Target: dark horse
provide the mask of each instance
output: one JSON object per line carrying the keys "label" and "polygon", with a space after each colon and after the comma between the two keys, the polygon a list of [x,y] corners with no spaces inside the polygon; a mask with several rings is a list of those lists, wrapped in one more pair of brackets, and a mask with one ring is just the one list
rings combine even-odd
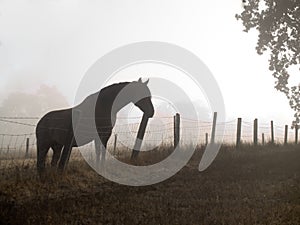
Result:
{"label": "dark horse", "polygon": [[[51,163],[51,167],[56,167],[59,159],[58,169],[62,171],[69,158],[72,147],[76,147],[84,145],[95,140],[96,154],[96,163],[99,164],[100,156],[101,151],[101,164],[104,163],[106,147],[116,121],[117,112],[122,108],[131,102],[141,109],[148,118],[152,117],[154,113],[154,108],[151,99],[151,94],[147,84],[149,80],[143,83],[140,77],[138,81],[118,83],[108,86],[89,96],[80,104],[72,108],[49,112],[38,122],[36,130],[37,144],[37,168],[40,175],[45,169],[45,164],[46,156],[50,147],[53,149],[53,155]],[[73,112],[80,112],[78,124],[75,129],[84,134],[74,140],[74,120],[72,124],[72,118]],[[87,132],[93,123],[96,125],[94,134]],[[126,94],[121,91],[127,89]],[[119,103],[115,104],[117,98]],[[141,98],[139,96],[146,96]],[[95,134],[99,136],[97,138]]]}

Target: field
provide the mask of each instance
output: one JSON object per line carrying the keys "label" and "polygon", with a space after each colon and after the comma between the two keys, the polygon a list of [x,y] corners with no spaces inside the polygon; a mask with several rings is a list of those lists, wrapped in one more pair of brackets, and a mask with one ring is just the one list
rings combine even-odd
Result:
{"label": "field", "polygon": [[279,225],[286,224],[295,225],[300,224],[300,145],[293,145],[283,146],[275,145],[257,146],[245,145],[239,149],[229,146],[223,146],[218,156],[211,166],[203,172],[198,172],[198,166],[204,148],[199,147],[188,164],[173,177],[161,183],[143,187],[132,187],[120,185],[106,180],[93,171],[82,159],[78,158],[70,161],[67,173],[63,176],[59,176],[49,172],[49,180],[42,182],[37,178],[34,164],[30,161],[14,159],[10,166],[2,167],[0,177],[0,224],[206,224],[225,224],[236,225],[273,224]]}

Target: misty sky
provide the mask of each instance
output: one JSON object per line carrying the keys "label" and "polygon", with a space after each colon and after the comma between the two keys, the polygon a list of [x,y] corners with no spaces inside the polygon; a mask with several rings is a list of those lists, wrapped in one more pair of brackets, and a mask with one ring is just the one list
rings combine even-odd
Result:
{"label": "misty sky", "polygon": [[183,1],[175,0],[130,0],[122,1],[112,0],[108,1],[84,0],[53,0],[49,1],[37,0],[0,0],[0,102],[9,93],[17,91],[33,92],[42,84],[55,85],[67,98],[72,106],[79,82],[91,65],[99,58],[113,49],[136,41],[164,41],[178,45],[191,51],[204,61],[214,75],[223,93],[228,119],[240,117],[250,120],[256,117],[265,121],[273,120],[283,123],[290,124],[293,118],[293,114],[284,95],[274,89],[274,80],[268,68],[267,56],[258,56],[255,51],[256,37],[255,31],[249,34],[242,32],[243,28],[239,21],[235,20],[235,14],[241,11],[241,0],[224,1],[190,0]]}

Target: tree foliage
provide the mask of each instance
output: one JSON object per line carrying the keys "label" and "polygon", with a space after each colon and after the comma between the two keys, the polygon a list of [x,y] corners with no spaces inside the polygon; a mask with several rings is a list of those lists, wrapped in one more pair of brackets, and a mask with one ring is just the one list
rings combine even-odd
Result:
{"label": "tree foliage", "polygon": [[290,71],[291,68],[296,67],[299,69],[300,61],[300,0],[243,0],[244,6],[244,10],[240,15],[236,15],[237,19],[242,21],[246,32],[252,29],[258,29],[258,40],[256,49],[258,54],[262,54],[266,52],[270,54],[269,63],[269,69],[272,71],[275,78],[275,88],[285,94],[289,101],[291,107],[295,112],[295,119],[293,122],[293,126],[300,123],[300,84],[295,86],[289,85]]}
{"label": "tree foliage", "polygon": [[[9,94],[0,104],[0,134],[21,134],[30,133],[34,132],[35,126],[29,126],[19,125],[18,122],[35,125],[38,121],[35,119],[18,120],[17,117],[40,117],[49,111],[67,107],[68,103],[66,99],[55,86],[41,85],[34,93],[22,92],[14,92]],[[8,120],[16,123],[8,123],[4,121],[7,121],[6,117],[16,117],[16,119]],[[6,139],[9,141],[10,139]]]}
{"label": "tree foliage", "polygon": [[11,116],[24,117],[28,116],[30,117],[41,116],[47,112],[51,110],[67,107],[68,105],[67,101],[64,96],[60,93],[58,89],[54,86],[41,85],[38,90],[34,93],[15,92],[8,95],[6,99],[0,105],[0,116]]}

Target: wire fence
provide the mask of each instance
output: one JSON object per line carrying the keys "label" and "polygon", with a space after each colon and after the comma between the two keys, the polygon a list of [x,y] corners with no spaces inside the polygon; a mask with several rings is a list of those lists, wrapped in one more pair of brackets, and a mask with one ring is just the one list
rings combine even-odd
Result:
{"label": "wire fence", "polygon": [[[153,147],[168,145],[173,145],[175,140],[176,132],[180,133],[180,144],[191,144],[204,145],[210,142],[213,134],[215,141],[234,145],[238,142],[245,143],[251,143],[255,142],[255,134],[256,136],[257,144],[275,143],[273,144],[298,143],[298,129],[293,129],[289,128],[285,125],[280,125],[272,122],[268,123],[259,123],[255,129],[254,121],[245,121],[241,119],[241,124],[239,129],[238,124],[238,119],[224,122],[216,122],[215,127],[215,133],[212,133],[213,127],[213,121],[203,121],[190,118],[180,117],[180,123],[179,130],[176,131],[174,116],[168,117],[161,117],[149,121],[145,134],[142,148]],[[11,155],[23,157],[32,157],[36,155],[36,139],[35,130],[39,117],[0,117],[0,159],[3,159]],[[108,142],[108,148],[111,149],[127,148],[132,149],[136,138],[141,118],[137,117],[124,118],[118,117],[111,136]],[[94,144],[90,143],[83,147],[89,149],[94,148]],[[221,130],[225,130],[223,134],[217,131]],[[62,129],[53,127],[50,129]],[[240,128],[240,138],[238,134]],[[88,132],[86,135],[90,135]]]}

